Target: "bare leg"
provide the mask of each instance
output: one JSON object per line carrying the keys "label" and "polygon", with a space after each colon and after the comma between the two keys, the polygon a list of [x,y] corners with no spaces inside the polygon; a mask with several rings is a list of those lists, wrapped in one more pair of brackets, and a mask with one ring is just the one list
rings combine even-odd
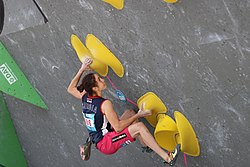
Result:
{"label": "bare leg", "polygon": [[146,145],[152,149],[154,151],[167,162],[169,162],[172,158],[173,157],[169,157],[167,153],[161,148],[160,147],[156,142],[154,138],[151,134],[147,128],[142,122],[138,122],[138,123],[133,124],[128,127],[128,130],[132,137],[138,137],[139,134],[140,136]]}
{"label": "bare leg", "polygon": [[[129,118],[136,114],[134,110],[126,110],[122,115],[120,118],[120,120],[128,119]],[[137,136],[140,142],[143,146],[147,146],[144,141],[140,135],[139,133],[138,136]],[[133,124],[137,123],[140,121],[138,120],[137,120],[132,123]]]}

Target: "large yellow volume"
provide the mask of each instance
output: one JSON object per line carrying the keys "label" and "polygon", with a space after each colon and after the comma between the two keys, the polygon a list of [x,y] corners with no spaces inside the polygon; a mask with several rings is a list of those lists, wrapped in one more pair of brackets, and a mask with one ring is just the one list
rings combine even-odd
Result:
{"label": "large yellow volume", "polygon": [[111,5],[117,9],[119,10],[123,9],[124,5],[124,0],[103,0],[103,2],[105,2]]}
{"label": "large yellow volume", "polygon": [[94,70],[98,73],[103,76],[106,76],[108,72],[108,66],[106,64],[102,63],[95,58],[90,52],[88,48],[86,48],[79,38],[75,35],[73,34],[71,37],[71,41],[72,45],[76,52],[81,62],[83,62],[86,57],[89,57],[93,59],[93,61],[90,66],[90,68]]}
{"label": "large yellow volume", "polygon": [[145,109],[147,110],[151,110],[153,115],[147,116],[144,118],[154,127],[156,127],[157,123],[157,115],[160,113],[165,113],[167,112],[167,108],[166,107],[158,96],[152,92],[147,92],[147,93],[140,97],[137,102],[138,107],[140,107],[144,102],[145,104]]}
{"label": "large yellow volume", "polygon": [[97,38],[92,34],[88,34],[86,38],[86,45],[87,47],[90,51],[94,58],[98,59],[98,60],[104,64],[108,65],[119,77],[123,77],[124,73],[124,69],[122,64],[121,63],[111,51]]}
{"label": "large yellow volume", "polygon": [[145,117],[148,122],[155,128],[154,135],[155,139],[159,146],[169,151],[173,151],[178,143],[180,144],[182,152],[186,153],[187,155],[196,156],[200,156],[200,148],[198,140],[192,126],[185,116],[181,113],[177,111],[174,112],[175,122],[170,116],[166,115],[167,109],[159,97],[152,92],[148,92],[140,97],[137,102],[138,108],[145,102],[144,110],[152,110],[152,115]]}
{"label": "large yellow volume", "polygon": [[123,77],[124,73],[124,69],[123,66],[120,61],[116,58],[114,54],[112,54],[108,48],[97,38],[93,35],[92,34],[88,34],[86,40],[86,48],[85,46],[77,36],[73,34],[71,37],[71,41],[72,45],[76,52],[81,62],[83,62],[86,57],[89,57],[93,59],[93,61],[90,66],[90,68],[94,70],[98,73],[103,76],[107,76],[108,72],[108,66],[110,66],[113,70],[119,77]]}
{"label": "large yellow volume", "polygon": [[178,131],[176,123],[172,118],[165,114],[159,114],[157,118],[158,121],[155,129],[154,134],[155,139],[160,146],[161,147],[169,151],[173,151],[178,143],[177,142],[177,137],[179,132]]}
{"label": "large yellow volume", "polygon": [[181,145],[181,151],[187,154],[188,155],[195,156],[199,156],[200,154],[200,149],[198,140],[192,126],[183,114],[175,110],[174,115],[176,122],[179,134],[178,144],[179,142]]}
{"label": "large yellow volume", "polygon": [[200,149],[198,140],[191,124],[190,123],[183,114],[175,110],[174,115],[176,122],[171,118],[167,115],[163,114],[158,115],[157,120],[158,121],[155,129],[154,136],[158,144],[163,148],[169,151],[173,151],[177,144],[180,144],[181,148],[181,151],[191,156],[199,156],[200,154]]}

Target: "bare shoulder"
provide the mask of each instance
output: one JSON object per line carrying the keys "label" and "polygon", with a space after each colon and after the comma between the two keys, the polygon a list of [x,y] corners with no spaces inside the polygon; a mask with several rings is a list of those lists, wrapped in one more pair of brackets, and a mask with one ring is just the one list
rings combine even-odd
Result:
{"label": "bare shoulder", "polygon": [[105,114],[105,111],[113,111],[113,109],[114,111],[113,106],[111,101],[107,99],[107,100],[104,101],[101,107]]}
{"label": "bare shoulder", "polygon": [[105,108],[113,107],[112,106],[112,102],[111,101],[107,99],[107,100],[104,101],[102,106]]}

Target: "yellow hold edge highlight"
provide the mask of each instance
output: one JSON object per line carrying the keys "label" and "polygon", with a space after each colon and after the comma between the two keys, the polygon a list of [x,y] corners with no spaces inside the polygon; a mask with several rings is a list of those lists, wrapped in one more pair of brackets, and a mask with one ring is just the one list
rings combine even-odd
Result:
{"label": "yellow hold edge highlight", "polygon": [[124,0],[103,0],[103,2],[105,2],[109,4],[119,10],[123,9],[124,7]]}
{"label": "yellow hold edge highlight", "polygon": [[179,0],[164,0],[164,2],[171,3],[175,3]]}

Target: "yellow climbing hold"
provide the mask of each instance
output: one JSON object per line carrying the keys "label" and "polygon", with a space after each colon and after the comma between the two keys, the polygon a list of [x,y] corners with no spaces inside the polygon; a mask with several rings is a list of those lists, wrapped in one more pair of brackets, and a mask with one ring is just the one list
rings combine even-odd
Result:
{"label": "yellow climbing hold", "polygon": [[153,115],[147,116],[144,118],[154,127],[156,127],[157,123],[157,115],[160,113],[165,113],[167,112],[167,108],[166,107],[158,96],[152,92],[147,92],[147,93],[140,97],[137,102],[138,108],[139,106],[140,108],[141,104],[145,103],[145,109],[147,110],[151,110]]}
{"label": "yellow climbing hold", "polygon": [[73,34],[71,37],[71,43],[77,54],[81,62],[83,62],[86,57],[91,57],[93,60],[92,65],[91,63],[90,68],[94,70],[98,73],[103,76],[106,76],[108,73],[108,66],[106,64],[102,63],[95,58],[90,52],[88,48],[86,48],[79,38],[75,35]]}
{"label": "yellow climbing hold", "polygon": [[174,115],[176,122],[179,134],[179,139],[178,143],[181,144],[181,151],[187,154],[188,155],[195,156],[199,156],[200,154],[200,150],[199,143],[193,128],[192,126],[183,114],[175,110]]}
{"label": "yellow climbing hold", "polygon": [[103,2],[105,2],[111,5],[117,9],[119,10],[123,9],[124,5],[124,0],[103,0]]}
{"label": "yellow climbing hold", "polygon": [[157,118],[158,121],[155,129],[154,134],[155,139],[160,146],[165,149],[169,151],[173,151],[175,148],[177,144],[176,136],[178,135],[178,131],[176,123],[172,118],[165,114],[159,114]]}
{"label": "yellow climbing hold", "polygon": [[176,122],[171,118],[167,115],[163,114],[158,115],[157,120],[158,121],[156,127],[154,134],[154,136],[158,144],[163,148],[169,151],[173,151],[177,144],[181,144],[181,151],[191,156],[199,156],[200,154],[200,149],[198,140],[192,126],[183,114],[175,110],[174,115]]}
{"label": "yellow climbing hold", "polygon": [[186,118],[183,114],[177,111],[174,112],[175,122],[170,116],[166,115],[167,111],[167,109],[159,97],[152,92],[147,92],[147,93],[140,97],[137,102],[138,107],[139,107],[144,103],[145,103],[145,107],[143,107],[147,110],[151,110],[152,111],[152,115],[145,117],[148,122],[154,127],[155,127],[154,136],[157,143],[163,148],[169,151],[173,151],[178,143],[181,145],[181,151],[187,154],[188,155],[195,156],[199,156],[200,154],[200,150],[199,143],[193,128],[189,121]]}
{"label": "yellow climbing hold", "polygon": [[179,0],[164,0],[165,2],[170,3],[175,3]]}
{"label": "yellow climbing hold", "polygon": [[73,34],[71,37],[71,43],[77,54],[79,59],[83,62],[86,57],[90,57],[93,59],[93,63],[89,67],[94,70],[98,73],[103,76],[107,76],[108,72],[108,65],[119,77],[123,77],[124,73],[124,69],[123,66],[113,53],[111,53],[109,49],[97,38],[93,35],[92,34],[88,34],[86,38],[86,48],[84,45],[81,41],[77,36]]}
{"label": "yellow climbing hold", "polygon": [[111,51],[97,38],[93,35],[92,34],[88,34],[86,40],[86,45],[88,49],[89,49],[93,56],[93,57],[97,59],[101,62],[109,66],[119,77],[123,77],[124,73],[124,69],[122,64],[121,63]]}

